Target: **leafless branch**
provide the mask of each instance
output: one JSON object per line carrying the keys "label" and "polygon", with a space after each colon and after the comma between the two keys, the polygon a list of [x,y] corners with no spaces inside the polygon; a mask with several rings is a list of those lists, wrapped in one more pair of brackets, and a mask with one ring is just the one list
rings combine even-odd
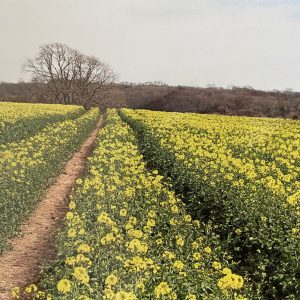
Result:
{"label": "leafless branch", "polygon": [[86,106],[94,101],[94,98],[101,92],[110,89],[113,83],[116,79],[116,75],[110,66],[101,61],[97,57],[83,55],[77,50],[73,49],[66,45],[57,43],[42,45],[38,54],[35,58],[27,60],[24,66],[25,71],[31,73],[32,81],[40,83],[40,95],[54,103],[71,104],[78,104]]}

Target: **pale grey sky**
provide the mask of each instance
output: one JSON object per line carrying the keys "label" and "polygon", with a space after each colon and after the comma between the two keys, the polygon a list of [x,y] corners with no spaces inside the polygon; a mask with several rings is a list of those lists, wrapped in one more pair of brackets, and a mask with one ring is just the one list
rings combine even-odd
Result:
{"label": "pale grey sky", "polygon": [[241,86],[248,85],[265,90],[291,88],[300,91],[300,1],[276,0],[105,0],[0,0],[0,81],[14,82],[26,78],[20,71],[25,58],[35,56],[41,43],[58,42],[65,43],[85,53],[97,56],[110,64],[119,75],[119,80],[138,82],[160,80],[170,84],[205,86],[212,83],[219,86],[237,85]]}

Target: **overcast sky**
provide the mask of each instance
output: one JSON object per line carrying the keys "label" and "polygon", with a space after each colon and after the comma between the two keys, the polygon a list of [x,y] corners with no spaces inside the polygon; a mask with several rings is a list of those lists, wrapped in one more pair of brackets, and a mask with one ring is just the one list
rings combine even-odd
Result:
{"label": "overcast sky", "polygon": [[38,51],[39,46],[44,43],[61,42],[78,49],[85,54],[95,55],[111,65],[119,75],[119,81],[143,82],[148,81],[163,81],[169,84],[203,86],[210,84],[226,87],[230,85],[242,86],[247,85],[266,90],[292,88],[300,92],[300,0],[176,0],[0,0],[0,81],[14,82],[26,78],[21,69],[25,58],[34,56]]}

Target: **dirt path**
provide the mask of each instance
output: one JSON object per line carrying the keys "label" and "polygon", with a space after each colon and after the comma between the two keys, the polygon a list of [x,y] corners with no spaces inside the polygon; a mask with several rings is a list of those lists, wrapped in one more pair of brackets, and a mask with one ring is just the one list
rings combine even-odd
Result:
{"label": "dirt path", "polygon": [[76,179],[84,170],[85,162],[87,157],[90,153],[98,132],[103,124],[103,117],[101,116],[95,129],[87,140],[82,145],[79,151],[75,153],[71,159],[67,163],[62,173],[50,187],[46,192],[44,197],[30,218],[21,228],[21,235],[11,240],[12,249],[0,257],[0,300],[11,299],[11,289],[16,286],[24,287],[29,283],[36,282],[40,270],[39,268],[42,263],[49,260],[55,256],[54,239],[54,233],[57,228],[57,222],[63,219],[67,208],[67,198]]}

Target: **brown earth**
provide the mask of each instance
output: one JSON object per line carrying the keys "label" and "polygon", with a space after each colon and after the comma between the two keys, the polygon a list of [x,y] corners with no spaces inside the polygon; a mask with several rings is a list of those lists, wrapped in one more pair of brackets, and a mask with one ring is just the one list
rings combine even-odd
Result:
{"label": "brown earth", "polygon": [[58,227],[60,221],[62,221],[67,210],[68,196],[78,177],[84,170],[86,158],[90,153],[98,132],[103,125],[103,116],[101,116],[96,127],[88,139],[82,145],[79,151],[75,153],[67,163],[61,175],[56,180],[47,190],[43,198],[39,203],[35,211],[29,219],[22,225],[19,236],[11,240],[12,249],[4,254],[0,259],[0,300],[11,299],[11,289],[16,286],[23,287],[30,283],[37,281],[40,270],[40,266],[55,257],[55,251],[54,234]]}

